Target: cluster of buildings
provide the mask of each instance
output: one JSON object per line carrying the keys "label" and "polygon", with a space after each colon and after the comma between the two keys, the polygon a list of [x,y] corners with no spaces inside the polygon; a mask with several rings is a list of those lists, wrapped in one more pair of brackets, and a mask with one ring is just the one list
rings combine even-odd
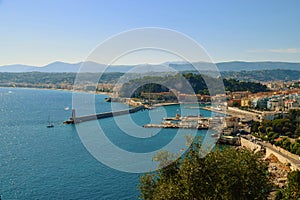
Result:
{"label": "cluster of buildings", "polygon": [[296,109],[300,108],[300,91],[299,89],[296,89],[292,90],[281,91],[273,92],[275,91],[269,92],[251,94],[251,93],[247,91],[227,93],[228,106],[239,107],[244,107],[262,111],[287,111],[290,109]]}
{"label": "cluster of buildings", "polygon": [[217,95],[213,97],[207,95],[203,95],[195,94],[197,95],[186,94],[180,93],[175,96],[173,92],[151,93],[143,93],[143,95],[146,99],[151,97],[151,99],[161,100],[167,102],[173,101],[175,100],[179,102],[208,102],[212,101],[216,102],[220,99],[222,99],[221,102],[226,102],[227,105],[223,106],[237,107],[248,108],[260,111],[277,111],[275,112],[283,111],[287,111],[290,109],[296,109],[300,108],[300,89],[292,89],[294,90],[276,91],[256,93],[252,93],[248,91],[230,92],[226,92],[226,95]]}
{"label": "cluster of buildings", "polygon": [[300,88],[300,80],[297,80],[293,81],[273,81],[265,82],[261,82],[262,84],[267,86],[267,88],[273,91],[277,91],[291,89]]}

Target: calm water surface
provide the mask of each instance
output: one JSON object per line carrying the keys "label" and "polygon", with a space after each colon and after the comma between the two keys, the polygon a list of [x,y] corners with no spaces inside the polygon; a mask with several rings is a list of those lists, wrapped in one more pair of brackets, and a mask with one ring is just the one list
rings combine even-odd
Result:
{"label": "calm water surface", "polygon": [[[61,124],[71,116],[71,110],[65,110],[66,107],[72,108],[72,93],[64,91],[0,88],[0,193],[2,200],[11,199],[123,199],[136,199],[139,193],[137,189],[140,174],[126,173],[112,169],[100,163],[87,151],[81,142],[74,126]],[[176,130],[164,129],[150,140],[128,136],[120,130],[112,118],[98,120],[104,130],[113,132],[108,138],[119,147],[132,152],[146,152],[158,149],[167,144],[176,135]],[[160,123],[160,118],[156,121],[150,120],[150,116],[154,116],[164,108],[159,108],[149,111],[138,112],[131,115],[132,121],[141,126],[147,123]],[[96,95],[96,111],[103,112],[111,110],[110,104],[104,101],[105,95]],[[164,112],[169,116],[173,116],[179,112],[178,106],[168,106]],[[46,127],[49,115],[55,127],[50,129]],[[127,108],[125,104],[113,103],[118,108],[123,109]],[[201,110],[202,115],[209,116],[211,112]],[[151,134],[151,129],[145,129],[142,134]],[[82,124],[87,127],[89,122]],[[190,109],[192,115],[194,111]],[[123,116],[119,116],[121,121]]]}

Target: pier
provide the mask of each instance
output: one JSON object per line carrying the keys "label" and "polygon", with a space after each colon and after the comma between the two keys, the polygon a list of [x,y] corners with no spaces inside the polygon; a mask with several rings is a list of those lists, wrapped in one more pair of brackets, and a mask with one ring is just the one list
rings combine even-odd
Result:
{"label": "pier", "polygon": [[209,126],[213,119],[200,116],[188,116],[182,117],[178,114],[174,117],[167,117],[163,118],[163,120],[161,124],[146,124],[142,127],[147,128],[162,128],[189,129],[198,129],[200,130],[205,129],[209,129]]}
{"label": "pier", "polygon": [[124,110],[107,112],[103,113],[94,114],[82,116],[76,116],[75,111],[75,109],[72,109],[72,117],[68,120],[63,123],[66,124],[72,124],[84,122],[94,120],[111,117],[116,116],[118,116],[133,113],[140,111],[145,109],[145,106],[142,105],[137,107]]}
{"label": "pier", "polygon": [[147,128],[165,128],[182,129],[196,129],[201,130],[206,129],[206,131],[209,127],[205,125],[200,126],[202,125],[190,124],[177,124],[169,123],[171,124],[164,123],[166,124],[147,124],[142,127]]}

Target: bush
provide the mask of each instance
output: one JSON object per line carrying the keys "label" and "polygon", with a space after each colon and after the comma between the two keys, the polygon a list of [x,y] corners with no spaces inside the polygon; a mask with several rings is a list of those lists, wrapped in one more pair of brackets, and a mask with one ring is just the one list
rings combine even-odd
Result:
{"label": "bush", "polygon": [[291,200],[299,200],[300,198],[300,171],[293,171],[288,174],[288,184],[286,188],[281,190],[277,192],[276,197],[276,199]]}
{"label": "bush", "polygon": [[221,151],[212,152],[201,158],[200,153],[201,151],[199,143],[193,143],[189,148],[185,155],[164,168],[157,171],[152,174],[147,174],[141,177],[139,187],[141,194],[140,198],[149,200],[153,199],[174,200],[207,199],[266,199],[272,187],[267,168],[268,163],[262,160],[259,154],[254,154],[251,150],[243,149],[228,148]]}

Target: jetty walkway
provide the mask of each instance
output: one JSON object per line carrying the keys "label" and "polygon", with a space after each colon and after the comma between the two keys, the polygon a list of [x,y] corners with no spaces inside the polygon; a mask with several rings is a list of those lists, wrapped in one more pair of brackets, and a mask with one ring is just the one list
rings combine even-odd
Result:
{"label": "jetty walkway", "polygon": [[124,110],[107,112],[103,113],[94,114],[82,116],[76,116],[75,111],[75,109],[72,110],[72,117],[68,120],[63,123],[68,124],[72,124],[84,122],[94,120],[116,116],[128,114],[138,112],[138,111],[146,109],[144,105]]}

